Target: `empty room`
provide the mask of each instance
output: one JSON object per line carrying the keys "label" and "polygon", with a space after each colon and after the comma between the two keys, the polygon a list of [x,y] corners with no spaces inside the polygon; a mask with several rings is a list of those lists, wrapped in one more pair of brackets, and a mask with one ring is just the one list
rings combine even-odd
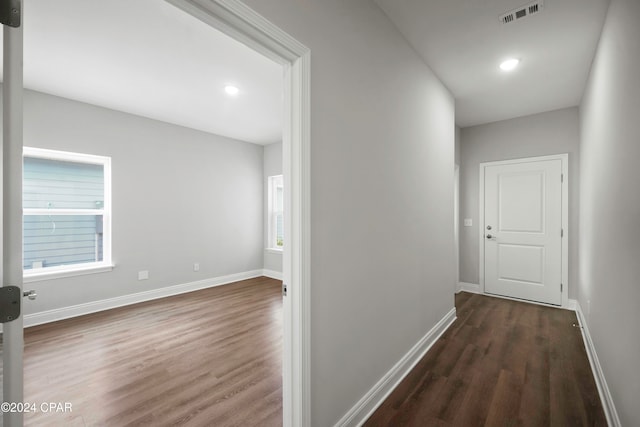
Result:
{"label": "empty room", "polygon": [[[250,418],[270,426],[282,423],[282,311],[281,288],[283,243],[282,115],[283,67],[167,2],[80,2],[71,0],[63,2],[32,2],[25,9],[24,21],[34,28],[24,36],[23,145],[22,185],[23,241],[24,324],[24,400],[37,404],[23,411],[25,425],[132,425],[172,420],[242,423]],[[61,403],[59,412],[43,409],[50,402]],[[179,412],[168,401],[185,405]],[[128,17],[116,17],[127,7]]]}
{"label": "empty room", "polygon": [[[39,425],[346,426],[634,426],[640,418],[639,334],[640,268],[640,168],[640,3],[636,0],[304,0],[148,0],[173,18],[152,22],[134,6],[11,0],[0,13],[4,25],[2,234],[3,414],[4,426]],[[227,135],[213,125],[232,123],[256,92],[214,61],[225,53],[206,41],[214,29],[259,59],[248,65],[277,99],[235,129],[245,133],[279,111],[278,131],[265,139],[245,134]],[[48,263],[42,245],[62,230],[81,224],[95,272],[76,276]],[[82,192],[86,206],[58,206],[58,199],[42,198],[41,174],[53,163],[62,163],[92,185]],[[44,336],[46,330],[61,332],[78,351],[63,353],[56,335]],[[105,105],[96,97],[116,95],[121,88],[128,102]],[[75,61],[63,53],[75,45],[83,49]],[[209,109],[213,91],[222,100],[215,111]],[[160,115],[127,108],[147,104]],[[102,24],[109,37],[89,37]],[[59,370],[53,364],[66,362],[73,369]],[[139,37],[152,48],[136,49]],[[64,81],[67,92],[49,82]],[[172,79],[153,83],[164,73]],[[96,11],[97,21],[82,16]],[[239,93],[224,93],[229,84]]]}

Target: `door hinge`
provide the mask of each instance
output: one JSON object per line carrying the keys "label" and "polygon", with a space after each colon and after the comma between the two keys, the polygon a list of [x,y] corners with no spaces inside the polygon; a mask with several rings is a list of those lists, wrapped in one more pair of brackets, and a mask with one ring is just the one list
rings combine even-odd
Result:
{"label": "door hinge", "polygon": [[288,289],[287,288],[287,284],[283,283],[282,286],[282,296],[285,297],[287,296]]}
{"label": "door hinge", "polygon": [[563,285],[561,282],[561,293],[563,290]]}
{"label": "door hinge", "polygon": [[562,228],[561,230],[561,237],[562,239],[564,235],[564,231]]}
{"label": "door hinge", "polygon": [[21,0],[0,0],[0,23],[12,27],[20,27],[21,23]]}
{"label": "door hinge", "polygon": [[15,286],[5,286],[0,288],[0,323],[7,323],[16,319],[20,316],[21,308],[21,300],[22,296],[20,287]]}
{"label": "door hinge", "polygon": [[565,181],[564,180],[564,174],[561,174],[561,182]]}

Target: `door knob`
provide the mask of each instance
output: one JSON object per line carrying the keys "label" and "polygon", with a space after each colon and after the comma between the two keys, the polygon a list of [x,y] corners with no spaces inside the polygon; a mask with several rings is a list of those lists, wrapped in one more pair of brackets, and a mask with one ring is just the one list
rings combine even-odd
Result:
{"label": "door knob", "polygon": [[486,237],[488,239],[492,239],[493,236],[491,234],[487,234]]}

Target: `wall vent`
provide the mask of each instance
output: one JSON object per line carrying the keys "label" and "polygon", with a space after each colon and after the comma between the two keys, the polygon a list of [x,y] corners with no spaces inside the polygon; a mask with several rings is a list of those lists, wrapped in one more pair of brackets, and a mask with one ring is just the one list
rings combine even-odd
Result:
{"label": "wall vent", "polygon": [[500,16],[499,19],[502,24],[508,24],[527,17],[540,12],[544,8],[544,4],[543,0],[538,0],[533,2],[512,10],[505,13]]}

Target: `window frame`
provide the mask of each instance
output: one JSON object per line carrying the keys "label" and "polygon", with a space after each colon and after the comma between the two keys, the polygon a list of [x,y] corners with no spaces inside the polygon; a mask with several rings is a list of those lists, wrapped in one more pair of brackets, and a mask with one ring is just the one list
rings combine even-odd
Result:
{"label": "window frame", "polygon": [[23,279],[24,283],[79,275],[99,273],[112,270],[112,212],[111,157],[38,148],[24,146],[23,151],[23,158],[33,158],[98,165],[103,166],[104,180],[104,201],[101,209],[63,209],[23,208],[23,225],[25,215],[77,215],[102,216],[103,225],[102,242],[102,248],[103,260],[89,263],[74,264],[39,268],[23,270]]}
{"label": "window frame", "polygon": [[277,246],[277,215],[280,214],[284,216],[284,205],[282,211],[276,209],[277,204],[275,199],[277,190],[278,187],[282,187],[284,193],[284,183],[283,174],[278,175],[269,176],[267,181],[268,189],[268,245],[267,250],[280,253],[283,251],[284,241],[284,235],[283,238],[283,246]]}

